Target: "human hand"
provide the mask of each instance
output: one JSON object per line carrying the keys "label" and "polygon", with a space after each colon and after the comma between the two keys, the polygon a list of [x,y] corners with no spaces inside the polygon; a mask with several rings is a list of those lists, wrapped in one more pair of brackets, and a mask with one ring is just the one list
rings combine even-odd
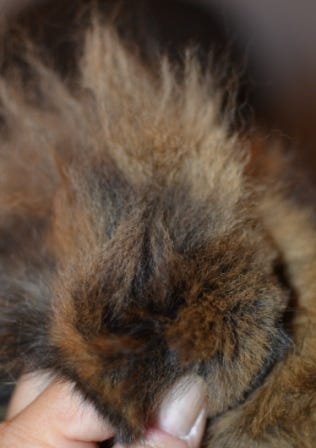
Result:
{"label": "human hand", "polygon": [[[2,448],[95,448],[98,442],[109,439],[115,435],[115,431],[108,422],[98,415],[93,406],[83,401],[71,384],[58,382],[54,382],[48,385],[43,376],[26,375],[19,381],[10,404],[6,421],[0,425],[0,444]],[[132,448],[198,448],[203,434],[206,417],[206,393],[205,386],[200,379],[196,379],[180,398],[174,399],[172,393],[164,400],[159,413],[156,427],[148,430],[145,442],[136,445]],[[118,443],[114,448],[123,448]]]}

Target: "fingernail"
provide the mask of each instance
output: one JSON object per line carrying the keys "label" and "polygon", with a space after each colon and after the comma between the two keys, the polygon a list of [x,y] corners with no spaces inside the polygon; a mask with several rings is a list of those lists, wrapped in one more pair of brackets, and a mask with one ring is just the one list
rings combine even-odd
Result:
{"label": "fingernail", "polygon": [[182,439],[186,441],[189,448],[195,448],[199,447],[204,434],[207,416],[207,411],[205,406],[200,413],[197,418],[189,433],[185,436]]}
{"label": "fingernail", "polygon": [[181,380],[173,389],[164,400],[160,409],[158,420],[159,428],[172,435],[187,441],[190,447],[194,447],[197,440],[202,437],[206,418],[206,404],[207,390],[205,382],[199,376],[194,377],[187,377]]}

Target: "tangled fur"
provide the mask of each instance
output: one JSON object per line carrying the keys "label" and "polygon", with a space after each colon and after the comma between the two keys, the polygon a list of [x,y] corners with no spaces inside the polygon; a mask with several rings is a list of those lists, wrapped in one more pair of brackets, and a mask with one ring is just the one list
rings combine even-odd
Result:
{"label": "tangled fur", "polygon": [[86,31],[78,78],[71,86],[34,55],[34,49],[24,48],[25,55],[6,66],[0,81],[1,146],[0,153],[0,281],[0,366],[12,375],[39,370],[73,381],[79,389],[116,428],[117,441],[129,443],[143,436],[167,390],[180,378],[190,373],[201,375],[208,384],[210,420],[204,442],[206,447],[313,447],[316,443],[316,269],[315,218],[311,206],[299,204],[285,174],[290,169],[277,148],[253,144],[249,150],[237,136],[232,137],[219,113],[220,97],[211,78],[203,73],[192,52],[186,52],[183,77],[178,75],[166,58],[161,58],[159,73],[153,74],[123,43],[112,28],[95,19]]}

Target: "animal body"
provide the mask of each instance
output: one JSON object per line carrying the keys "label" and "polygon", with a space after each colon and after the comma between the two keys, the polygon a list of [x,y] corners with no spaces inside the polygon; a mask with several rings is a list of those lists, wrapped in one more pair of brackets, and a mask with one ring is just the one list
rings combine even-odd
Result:
{"label": "animal body", "polygon": [[0,84],[1,137],[0,154],[0,367],[6,372],[16,376],[26,371],[48,371],[51,375],[74,382],[78,389],[116,428],[116,439],[127,444],[143,436],[164,396],[179,379],[191,373],[199,375],[207,382],[209,423],[203,443],[206,448],[265,447],[316,447],[316,242],[315,213],[303,185],[293,184],[289,162],[275,142],[262,138],[245,140],[233,135],[220,112],[221,96],[212,77],[203,70],[192,49],[184,53],[181,74],[164,55],[153,72],[96,12],[85,28],[78,70],[71,83],[42,61],[30,43],[20,44],[4,62]]}

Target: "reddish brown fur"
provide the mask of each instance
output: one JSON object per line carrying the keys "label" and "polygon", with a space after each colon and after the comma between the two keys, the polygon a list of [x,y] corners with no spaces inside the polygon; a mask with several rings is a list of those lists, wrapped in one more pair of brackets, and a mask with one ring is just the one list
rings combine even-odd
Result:
{"label": "reddish brown fur", "polygon": [[[101,414],[110,419],[117,429],[116,439],[127,442],[142,436],[146,427],[151,424],[162,397],[179,378],[191,372],[203,376],[208,385],[210,425],[204,442],[206,447],[313,447],[316,439],[316,338],[315,278],[316,261],[315,230],[311,209],[296,205],[289,187],[282,179],[286,165],[277,150],[266,151],[260,179],[254,178],[263,149],[248,153],[237,137],[230,137],[217,108],[221,97],[216,93],[212,79],[203,74],[192,53],[187,52],[183,78],[179,81],[167,59],[162,57],[159,75],[155,77],[120,40],[110,26],[102,24],[96,18],[88,30],[80,67],[80,76],[71,87],[29,52],[22,63],[8,63],[0,82],[0,96],[2,121],[0,161],[1,185],[0,195],[1,269],[0,362],[9,372],[46,369],[56,376],[72,380],[87,399],[93,402]],[[272,165],[278,159],[276,173],[264,168]],[[28,79],[21,77],[27,65]]]}

